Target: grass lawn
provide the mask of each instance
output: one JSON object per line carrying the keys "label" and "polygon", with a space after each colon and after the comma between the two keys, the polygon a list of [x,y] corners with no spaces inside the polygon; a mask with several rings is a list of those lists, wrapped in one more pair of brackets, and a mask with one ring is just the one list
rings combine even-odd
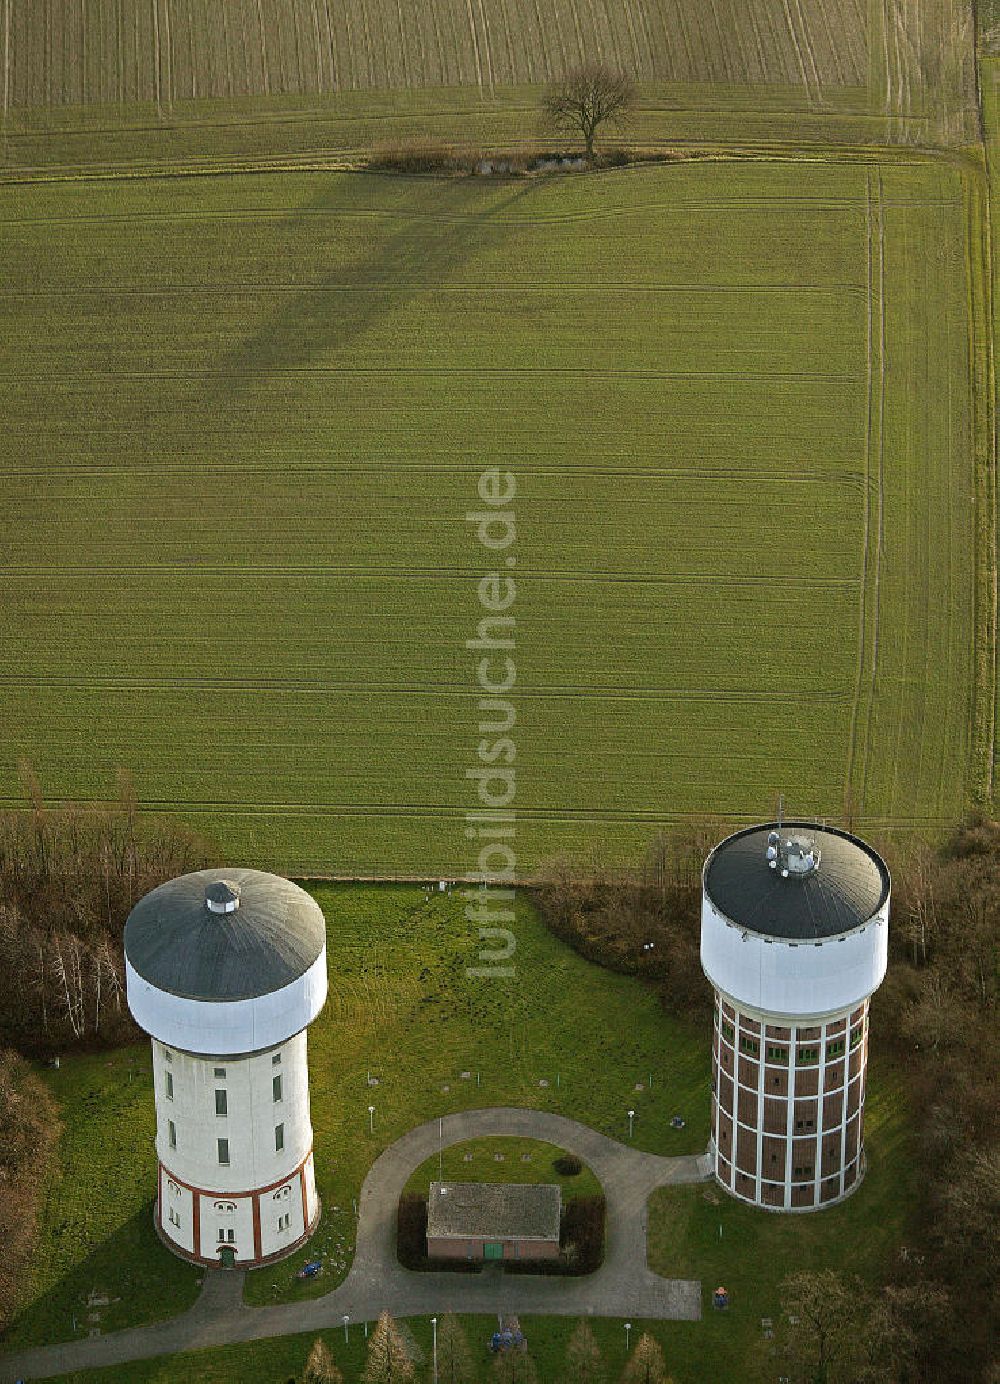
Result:
{"label": "grass lawn", "polygon": [[879,830],[952,822],[985,777],[986,736],[969,733],[985,658],[977,604],[977,458],[972,439],[972,380],[982,341],[971,336],[967,241],[972,164],[887,154],[882,162],[776,159],[650,165],[602,175],[515,180],[410,178],[325,172],[0,185],[5,248],[0,544],[1,772],[12,802],[22,756],[51,796],[99,797],[127,765],[142,803],[182,816],[216,835],[228,857],[304,875],[468,874],[476,862],[465,833],[480,720],[473,653],[480,577],[491,566],[467,520],[485,466],[516,474],[518,867],[527,872],[558,850],[636,859],[657,827],[696,814],[743,821],[773,811],[775,746],[781,744],[781,785],[795,809]]}
{"label": "grass lawn", "polygon": [[568,1175],[559,1172],[553,1164],[565,1152],[557,1146],[535,1140],[496,1137],[473,1140],[454,1145],[445,1151],[442,1158],[434,1157],[428,1160],[409,1179],[405,1190],[428,1193],[431,1181],[530,1184],[545,1183],[560,1185],[564,1204],[568,1197],[603,1194],[601,1184],[586,1164],[578,1174]]}
{"label": "grass lawn", "polygon": [[[328,922],[332,994],[309,1039],[317,1177],[325,1209],[320,1229],[309,1247],[283,1263],[247,1276],[247,1299],[253,1304],[320,1295],[346,1272],[353,1243],[353,1200],[376,1154],[414,1124],[463,1108],[509,1103],[558,1111],[624,1140],[629,1106],[636,1109],[635,1145],[665,1154],[701,1151],[707,1139],[710,1032],[677,1023],[637,981],[600,971],[551,939],[525,896],[517,904],[516,978],[499,984],[464,975],[475,950],[460,896],[409,886],[316,886]],[[720,1281],[732,1292],[732,1308],[695,1324],[669,1323],[654,1327],[679,1384],[730,1384],[734,1378],[753,1380],[761,1317],[778,1315],[777,1284],[794,1268],[831,1266],[872,1278],[901,1242],[917,1190],[908,1174],[906,1113],[898,1074],[880,1064],[876,1042],[867,1105],[868,1174],[856,1196],[817,1216],[776,1216],[748,1209],[710,1187],[674,1188],[655,1194],[650,1207],[650,1263],[664,1275],[699,1278],[707,1294]],[[107,1327],[170,1315],[190,1302],[198,1276],[161,1247],[151,1231],[152,1105],[145,1045],[116,1054],[71,1059],[48,1078],[63,1107],[62,1175],[49,1193],[31,1305],[15,1326],[11,1345],[65,1339],[90,1290],[123,1300],[100,1312]],[[301,1369],[310,1341],[290,1337],[79,1376],[137,1381],[246,1379],[264,1384]],[[530,1141],[489,1139],[465,1142],[444,1152],[446,1178],[548,1180],[554,1148]],[[560,1361],[572,1322],[547,1318],[525,1324],[545,1383],[561,1384]],[[622,1323],[595,1322],[599,1339],[619,1362],[624,1349]],[[353,1382],[360,1359],[360,1335],[345,1354],[342,1334],[331,1333],[331,1344]],[[314,1283],[297,1284],[294,1270],[318,1252],[326,1257],[326,1273]],[[412,1184],[426,1186],[437,1173],[436,1157],[420,1168]],[[469,1334],[486,1340],[490,1322],[473,1322]],[[563,1182],[565,1190],[585,1191],[583,1175]],[[368,1103],[376,1104],[375,1135],[368,1134]],[[669,1127],[674,1112],[688,1121],[683,1132]],[[426,1341],[427,1323],[414,1323],[417,1341]]]}
{"label": "grass lawn", "polygon": [[[164,1250],[154,1232],[152,1216],[155,1188],[154,1117],[150,1051],[147,1043],[112,1052],[65,1058],[59,1070],[40,1072],[58,1103],[62,1126],[53,1179],[41,1209],[39,1241],[32,1264],[34,1275],[24,1310],[3,1338],[3,1347],[50,1342],[85,1335],[92,1324],[106,1331],[137,1322],[169,1317],[190,1306],[197,1295],[201,1273]],[[89,1296],[110,1299],[106,1305],[87,1306]]]}
{"label": "grass lawn", "polygon": [[[635,1146],[669,1154],[701,1151],[707,1142],[710,1020],[703,1030],[680,1024],[635,980],[607,973],[581,959],[548,934],[527,897],[517,902],[515,977],[498,982],[465,976],[479,944],[459,894],[427,893],[419,886],[335,886],[314,889],[328,920],[330,998],[308,1034],[316,1169],[324,1216],[314,1239],[291,1259],[248,1276],[247,1297],[253,1304],[322,1294],[345,1275],[353,1248],[354,1202],[369,1166],[381,1150],[416,1124],[458,1109],[496,1105],[536,1107],[578,1118],[614,1137],[627,1139],[627,1108],[636,1109]],[[68,1058],[59,1071],[45,1074],[60,1103],[65,1130],[60,1148],[61,1170],[49,1190],[26,1308],[11,1330],[7,1345],[58,1341],[84,1331],[90,1292],[118,1300],[99,1310],[103,1329],[169,1316],[191,1303],[199,1275],[160,1246],[151,1226],[154,1186],[153,1105],[146,1043],[115,1053]],[[301,1285],[293,1278],[298,1265],[320,1253],[326,1262],[322,1279]],[[488,1166],[542,1171],[541,1157],[528,1166],[519,1160]],[[668,1123],[676,1112],[688,1122],[681,1132]],[[374,1136],[369,1133],[368,1104],[376,1104]]]}
{"label": "grass lawn", "polygon": [[[252,1384],[280,1384],[302,1369],[314,1335],[309,1334],[181,1354],[158,1360],[59,1376],[63,1384],[171,1384],[231,1384],[235,1379]],[[539,1368],[540,1384],[566,1384],[565,1349],[576,1319],[552,1317],[520,1318],[528,1341],[529,1351]],[[701,1329],[695,1324],[648,1323],[637,1318],[632,1321],[631,1344],[647,1329],[660,1341],[677,1384],[693,1384],[713,1377],[704,1373],[685,1373],[678,1363],[686,1349],[679,1342]],[[364,1338],[360,1327],[351,1327],[347,1344],[341,1329],[321,1332],[349,1384],[359,1384],[364,1360]],[[624,1322],[592,1318],[591,1325],[614,1380],[626,1361]],[[486,1345],[497,1324],[496,1317],[466,1316],[461,1319],[481,1373],[481,1380],[486,1381],[492,1358]],[[427,1318],[408,1320],[407,1324],[425,1362],[430,1358],[432,1332]],[[744,1375],[727,1378],[727,1384]]]}
{"label": "grass lawn", "polygon": [[[691,1334],[680,1333],[671,1363],[681,1380],[709,1384],[728,1384],[735,1379],[771,1379],[764,1366],[761,1318],[778,1319],[780,1309],[779,1283],[793,1271],[835,1269],[873,1282],[905,1241],[907,1225],[920,1193],[907,1155],[913,1134],[908,1126],[901,1074],[879,1063],[877,1051],[869,1076],[866,1110],[867,1175],[857,1192],[840,1205],[817,1214],[779,1215],[746,1207],[713,1186],[661,1189],[651,1197],[649,1216],[649,1263],[668,1277],[696,1277],[702,1280],[705,1319]],[[723,1314],[711,1310],[711,1293],[719,1283],[730,1289],[731,1307]]]}
{"label": "grass lawn", "polygon": [[[344,886],[314,888],[328,919],[331,996],[323,1013],[308,1032],[317,1179],[325,1210],[317,1240],[286,1261],[248,1276],[247,1299],[257,1303],[322,1294],[343,1274],[347,1260],[337,1236],[350,1248],[352,1205],[368,1167],[380,1151],[416,1124],[464,1108],[511,1105],[551,1110],[583,1121],[613,1137],[627,1139],[627,1108],[636,1109],[635,1146],[668,1154],[702,1151],[708,1140],[709,1035],[671,1018],[640,983],[591,966],[550,936],[526,896],[517,903],[515,977],[500,981],[466,977],[466,966],[475,965],[476,929],[465,920],[460,893],[425,892],[420,886]],[[318,1248],[330,1256],[322,1279],[298,1284],[293,1271]],[[688,1122],[681,1132],[669,1126],[675,1112]],[[375,1136],[369,1134],[368,1104],[375,1104]]]}

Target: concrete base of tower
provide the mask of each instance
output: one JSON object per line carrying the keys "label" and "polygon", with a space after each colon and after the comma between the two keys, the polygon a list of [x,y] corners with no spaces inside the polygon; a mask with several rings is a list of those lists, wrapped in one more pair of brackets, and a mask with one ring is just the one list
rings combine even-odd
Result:
{"label": "concrete base of tower", "polygon": [[159,1209],[154,1201],[153,1210],[154,1229],[162,1244],[177,1257],[193,1265],[222,1270],[231,1269],[252,1270],[268,1266],[289,1257],[309,1241],[315,1232],[321,1219],[322,1205],[321,1200],[317,1195],[315,1215],[304,1233],[295,1240],[272,1253],[255,1259],[232,1258],[232,1262],[225,1262],[229,1255],[224,1256],[224,1252],[232,1248],[223,1242],[216,1246],[217,1252],[213,1258],[197,1254],[179,1245],[165,1233],[160,1223]]}

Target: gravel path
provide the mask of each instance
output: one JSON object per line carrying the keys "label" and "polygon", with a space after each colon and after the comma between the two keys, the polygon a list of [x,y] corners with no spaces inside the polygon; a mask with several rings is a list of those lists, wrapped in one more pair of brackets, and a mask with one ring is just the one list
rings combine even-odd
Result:
{"label": "gravel path", "polygon": [[[664,1185],[704,1181],[709,1175],[706,1156],[664,1157],[640,1152],[560,1115],[512,1108],[497,1108],[457,1113],[418,1127],[385,1150],[371,1168],[361,1189],[356,1255],[345,1282],[320,1298],[262,1308],[249,1308],[242,1302],[243,1271],[208,1271],[200,1298],[190,1310],[166,1322],[0,1357],[0,1384],[205,1347],[339,1326],[345,1314],[354,1322],[375,1319],[383,1308],[398,1317],[456,1312],[537,1314],[697,1320],[701,1314],[701,1287],[698,1281],[665,1279],[649,1270],[646,1263],[647,1200],[653,1190]],[[397,1199],[412,1172],[443,1145],[494,1135],[522,1136],[556,1144],[582,1157],[602,1182],[608,1206],[608,1234],[605,1262],[595,1274],[580,1278],[506,1276],[494,1266],[475,1276],[403,1270],[395,1256],[394,1221]]]}

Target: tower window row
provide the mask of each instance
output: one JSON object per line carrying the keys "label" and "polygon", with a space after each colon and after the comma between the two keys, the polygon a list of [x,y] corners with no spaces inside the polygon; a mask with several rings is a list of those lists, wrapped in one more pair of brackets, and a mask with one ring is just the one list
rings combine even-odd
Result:
{"label": "tower window row", "polygon": [[[215,1088],[215,1112],[217,1116],[226,1116],[228,1112],[228,1094],[226,1088]],[[272,1077],[272,1102],[276,1104],[283,1102],[283,1075],[279,1073]],[[165,1095],[168,1100],[173,1101],[175,1095],[174,1076],[172,1072],[165,1072]],[[224,1079],[226,1075],[226,1068],[215,1068],[215,1079]]]}

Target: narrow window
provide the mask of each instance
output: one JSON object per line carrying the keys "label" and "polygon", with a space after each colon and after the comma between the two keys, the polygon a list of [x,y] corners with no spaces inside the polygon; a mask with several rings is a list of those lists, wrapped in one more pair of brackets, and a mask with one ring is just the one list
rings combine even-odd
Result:
{"label": "narrow window", "polygon": [[282,1058],[280,1050],[272,1056],[272,1065],[275,1066],[280,1065]]}
{"label": "narrow window", "polygon": [[234,1229],[230,1228],[227,1231],[227,1240],[229,1243],[233,1243],[235,1239],[235,1233]]}
{"label": "narrow window", "polygon": [[279,1074],[273,1077],[272,1085],[273,1101],[276,1103],[281,1102],[283,1098],[282,1093],[282,1076]]}
{"label": "narrow window", "polygon": [[170,1149],[176,1149],[176,1129],[173,1121],[168,1121],[168,1141]]}
{"label": "narrow window", "polygon": [[173,1056],[171,1050],[168,1048],[164,1047],[163,1052],[165,1060],[169,1063],[172,1062],[172,1058]]}
{"label": "narrow window", "polygon": [[172,1073],[168,1072],[165,1077],[166,1093],[167,1099],[173,1100],[174,1096],[174,1090],[173,1077]]}
{"label": "narrow window", "polygon": [[228,1166],[230,1162],[229,1149],[229,1141],[226,1137],[217,1139],[218,1157],[218,1163],[223,1166]]}
{"label": "narrow window", "polygon": [[225,1079],[226,1075],[226,1068],[215,1067],[214,1072],[214,1077],[217,1079]]}
{"label": "narrow window", "polygon": [[219,1226],[218,1233],[218,1240],[220,1243],[225,1241],[225,1232],[223,1228]]}
{"label": "narrow window", "polygon": [[860,1026],[851,1031],[850,1045],[852,1050],[860,1044],[863,1034],[863,1030]]}
{"label": "narrow window", "polygon": [[226,1116],[228,1112],[227,1103],[227,1091],[224,1089],[215,1089],[215,1111],[217,1116]]}
{"label": "narrow window", "polygon": [[275,1126],[275,1151],[282,1151],[284,1147],[284,1125],[282,1123]]}

